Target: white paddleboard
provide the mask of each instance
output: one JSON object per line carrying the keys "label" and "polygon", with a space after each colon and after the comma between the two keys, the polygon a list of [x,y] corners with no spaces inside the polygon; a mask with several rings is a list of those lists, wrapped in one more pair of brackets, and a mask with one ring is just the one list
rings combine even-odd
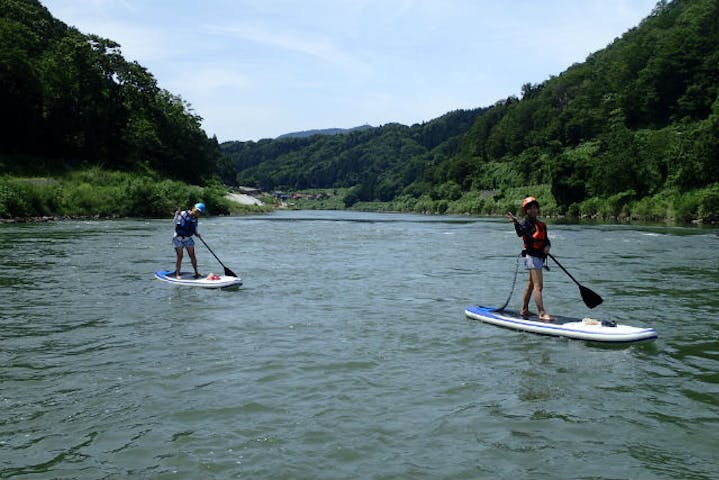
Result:
{"label": "white paddleboard", "polygon": [[475,305],[469,307],[464,311],[467,317],[502,327],[545,335],[558,336],[595,342],[624,343],[657,339],[657,332],[652,328],[633,327],[589,318],[582,319],[562,316],[555,316],[552,322],[540,321],[536,314],[523,318],[519,313],[509,310],[498,311],[495,307],[487,307]]}
{"label": "white paddleboard", "polygon": [[155,272],[155,277],[159,280],[178,285],[199,287],[204,288],[224,288],[232,286],[241,286],[242,282],[240,278],[236,277],[217,274],[211,274],[199,278],[195,278],[193,273],[187,272],[181,272],[181,279],[176,278],[175,271],[166,270]]}

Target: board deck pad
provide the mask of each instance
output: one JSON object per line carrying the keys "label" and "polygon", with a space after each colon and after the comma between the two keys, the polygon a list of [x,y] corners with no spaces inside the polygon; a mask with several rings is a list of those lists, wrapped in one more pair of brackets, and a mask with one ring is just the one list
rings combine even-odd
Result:
{"label": "board deck pad", "polygon": [[495,307],[488,307],[476,305],[468,307],[465,311],[467,317],[495,325],[512,329],[545,335],[565,337],[575,339],[611,343],[625,343],[657,339],[657,333],[653,328],[635,327],[592,318],[579,318],[557,315],[551,315],[554,319],[550,322],[540,320],[536,314],[523,317],[516,311],[508,310],[499,310]]}
{"label": "board deck pad", "polygon": [[163,270],[155,272],[155,278],[162,281],[178,285],[191,286],[205,288],[226,288],[232,286],[241,286],[243,281],[238,277],[234,277],[221,274],[209,274],[196,279],[193,272],[180,272],[181,278],[176,278],[175,271],[171,270]]}
{"label": "board deck pad", "polygon": [[[519,312],[505,309],[501,311],[502,314],[508,317],[518,320],[525,320],[547,324],[562,325],[569,323],[572,323],[585,320],[574,317],[555,315],[551,315],[552,319],[551,322],[540,320],[538,314],[531,312],[525,316],[520,315]],[[596,320],[594,319],[586,319],[589,320]],[[494,310],[499,313],[501,312]]]}

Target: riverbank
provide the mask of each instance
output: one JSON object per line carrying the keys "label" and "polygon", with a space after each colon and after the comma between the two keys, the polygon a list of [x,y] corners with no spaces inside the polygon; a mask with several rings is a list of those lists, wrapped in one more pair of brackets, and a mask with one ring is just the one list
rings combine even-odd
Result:
{"label": "riverbank", "polygon": [[226,198],[228,188],[216,181],[203,186],[191,185],[175,180],[166,179],[152,173],[136,173],[109,171],[94,167],[89,169],[65,173],[57,176],[0,176],[0,219],[31,219],[84,218],[158,218],[170,216],[179,208],[186,208],[201,200],[212,215],[236,215],[246,213],[255,213],[272,210],[263,205],[249,205]]}
{"label": "riverbank", "polygon": [[241,205],[247,205],[264,206],[265,204],[263,201],[251,195],[245,194],[233,193],[229,193],[224,197],[231,201]]}
{"label": "riverbank", "polygon": [[319,189],[251,195],[228,191],[228,187],[218,183],[198,186],[161,178],[156,175],[106,171],[97,167],[56,177],[19,177],[5,176],[0,178],[0,222],[33,222],[73,218],[161,218],[170,216],[179,208],[186,208],[198,201],[206,203],[210,215],[237,215],[266,213],[279,209],[324,210],[345,210],[376,212],[414,213],[433,215],[503,216],[507,212],[520,213],[520,200],[530,194],[540,200],[542,217],[572,222],[583,221],[618,223],[648,222],[663,224],[719,225],[719,184],[689,192],[663,191],[649,197],[637,198],[633,192],[626,192],[607,198],[592,198],[565,208],[558,204],[549,185],[536,185],[496,190],[463,192],[452,198],[433,198],[429,193],[417,197],[402,195],[390,201],[355,201],[347,188]]}
{"label": "riverbank", "polygon": [[683,193],[673,190],[664,191],[649,197],[636,198],[631,191],[608,198],[593,198],[565,209],[558,205],[549,185],[538,185],[499,190],[466,192],[454,199],[435,199],[427,194],[417,198],[405,195],[387,202],[357,202],[347,207],[342,196],[347,189],[308,190],[291,193],[293,199],[288,208],[311,210],[345,210],[392,213],[414,213],[432,215],[459,215],[497,217],[503,216],[508,212],[521,213],[521,200],[530,194],[540,200],[542,217],[560,222],[585,222],[622,224],[643,223],[673,225],[719,225],[719,183],[710,187]]}

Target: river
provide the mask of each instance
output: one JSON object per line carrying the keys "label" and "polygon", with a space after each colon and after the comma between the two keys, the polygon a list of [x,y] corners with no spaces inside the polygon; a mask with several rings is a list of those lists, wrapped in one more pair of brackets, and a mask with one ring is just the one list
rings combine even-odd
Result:
{"label": "river", "polygon": [[[342,212],[287,211],[263,216],[201,218],[200,231],[220,260],[244,279],[240,290],[204,290],[174,286],[153,279],[153,271],[174,266],[170,220],[71,221],[0,225],[4,251],[0,282],[3,304],[0,320],[0,478],[65,479],[571,479],[712,479],[719,468],[719,229],[708,228],[549,224],[554,254],[581,283],[603,296],[604,304],[589,312],[576,287],[558,267],[545,274],[545,302],[550,313],[593,317],[657,329],[660,338],[652,342],[611,347],[506,330],[465,318],[463,309],[470,304],[501,305],[510,293],[520,241],[508,222],[498,219]],[[222,267],[199,242],[197,248],[202,274],[222,272]],[[521,271],[510,305],[517,309],[526,275]]]}

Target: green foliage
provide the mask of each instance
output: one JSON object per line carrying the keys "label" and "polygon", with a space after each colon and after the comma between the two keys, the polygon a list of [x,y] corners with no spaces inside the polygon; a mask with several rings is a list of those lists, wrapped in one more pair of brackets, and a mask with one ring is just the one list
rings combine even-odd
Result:
{"label": "green foliage", "polygon": [[61,183],[49,178],[15,178],[6,176],[0,178],[0,218],[23,217],[34,216],[38,217],[54,215],[61,208],[63,191]]}
{"label": "green foliage", "polygon": [[258,142],[228,142],[221,145],[223,152],[231,158],[239,172],[236,179],[238,184],[253,185],[269,191],[276,189],[289,190],[315,188],[344,188],[358,186],[356,193],[361,201],[379,200],[387,201],[401,194],[408,185],[422,180],[427,162],[435,158],[442,159],[459,148],[460,142],[456,139],[463,135],[479,114],[480,110],[452,112],[428,123],[409,127],[393,124],[335,135],[318,135],[307,138],[284,138],[276,140],[262,140]]}
{"label": "green foliage", "polygon": [[[318,136],[302,139],[223,144],[221,148],[234,161],[240,182],[254,182],[263,188],[352,187],[344,202],[349,208],[385,200],[399,210],[464,213],[498,213],[511,196],[491,200],[479,192],[490,190],[511,191],[529,185],[548,185],[553,214],[613,218],[653,217],[692,220],[715,218],[717,204],[703,205],[700,215],[698,194],[719,181],[716,160],[719,156],[719,4],[714,0],[675,0],[659,3],[646,19],[602,50],[589,55],[586,60],[541,83],[522,85],[522,99],[510,96],[485,109],[454,112],[429,123],[408,127],[392,124],[334,137]],[[643,200],[674,189],[687,197],[657,204]]]}
{"label": "green foliage", "polygon": [[232,213],[265,211],[267,209],[251,206],[240,206],[226,199],[227,190],[223,185],[216,183],[203,187],[189,185],[179,181],[164,179],[157,177],[95,168],[70,173],[57,179],[39,178],[18,178],[6,177],[0,178],[0,218],[56,216],[85,216],[109,218],[114,217],[154,217],[158,218],[170,216],[178,209],[185,209],[200,201],[205,202],[210,215],[224,215]]}
{"label": "green foliage", "polygon": [[7,127],[0,130],[0,154],[9,154],[5,167],[15,173],[29,172],[33,174],[57,173],[99,164],[109,169],[133,170],[138,172],[155,171],[169,177],[198,184],[219,173],[224,164],[216,139],[209,139],[201,128],[201,118],[193,113],[189,104],[179,97],[159,88],[153,76],[136,62],[126,62],[116,42],[93,35],[85,35],[57,20],[37,0],[0,0],[0,100]]}
{"label": "green foliage", "polygon": [[719,182],[705,189],[699,190],[700,196],[696,216],[692,215],[693,218],[697,218],[699,222],[708,223],[719,223],[719,210],[716,205],[719,205]]}
{"label": "green foliage", "polygon": [[358,191],[360,190],[354,186],[353,188],[349,189],[345,195],[343,201],[345,208],[350,208],[360,201],[360,197]]}
{"label": "green foliage", "polygon": [[708,188],[697,190],[680,195],[674,196],[674,218],[680,222],[687,222],[695,220],[701,223],[715,223],[719,221],[719,215],[717,207],[719,203],[719,183]]}
{"label": "green foliage", "polygon": [[667,197],[663,195],[656,195],[651,197],[645,197],[634,203],[631,207],[631,217],[634,219],[638,219],[648,221],[661,221],[668,218],[672,215],[670,207],[671,203]]}
{"label": "green foliage", "polygon": [[593,197],[573,206],[573,215],[578,217],[605,220],[624,220],[657,221],[669,220],[680,223],[694,222],[699,223],[719,223],[719,218],[717,206],[719,202],[719,184],[714,184],[707,187],[688,191],[681,191],[675,188],[662,190],[654,195],[638,198],[633,190],[622,192],[610,197]]}

